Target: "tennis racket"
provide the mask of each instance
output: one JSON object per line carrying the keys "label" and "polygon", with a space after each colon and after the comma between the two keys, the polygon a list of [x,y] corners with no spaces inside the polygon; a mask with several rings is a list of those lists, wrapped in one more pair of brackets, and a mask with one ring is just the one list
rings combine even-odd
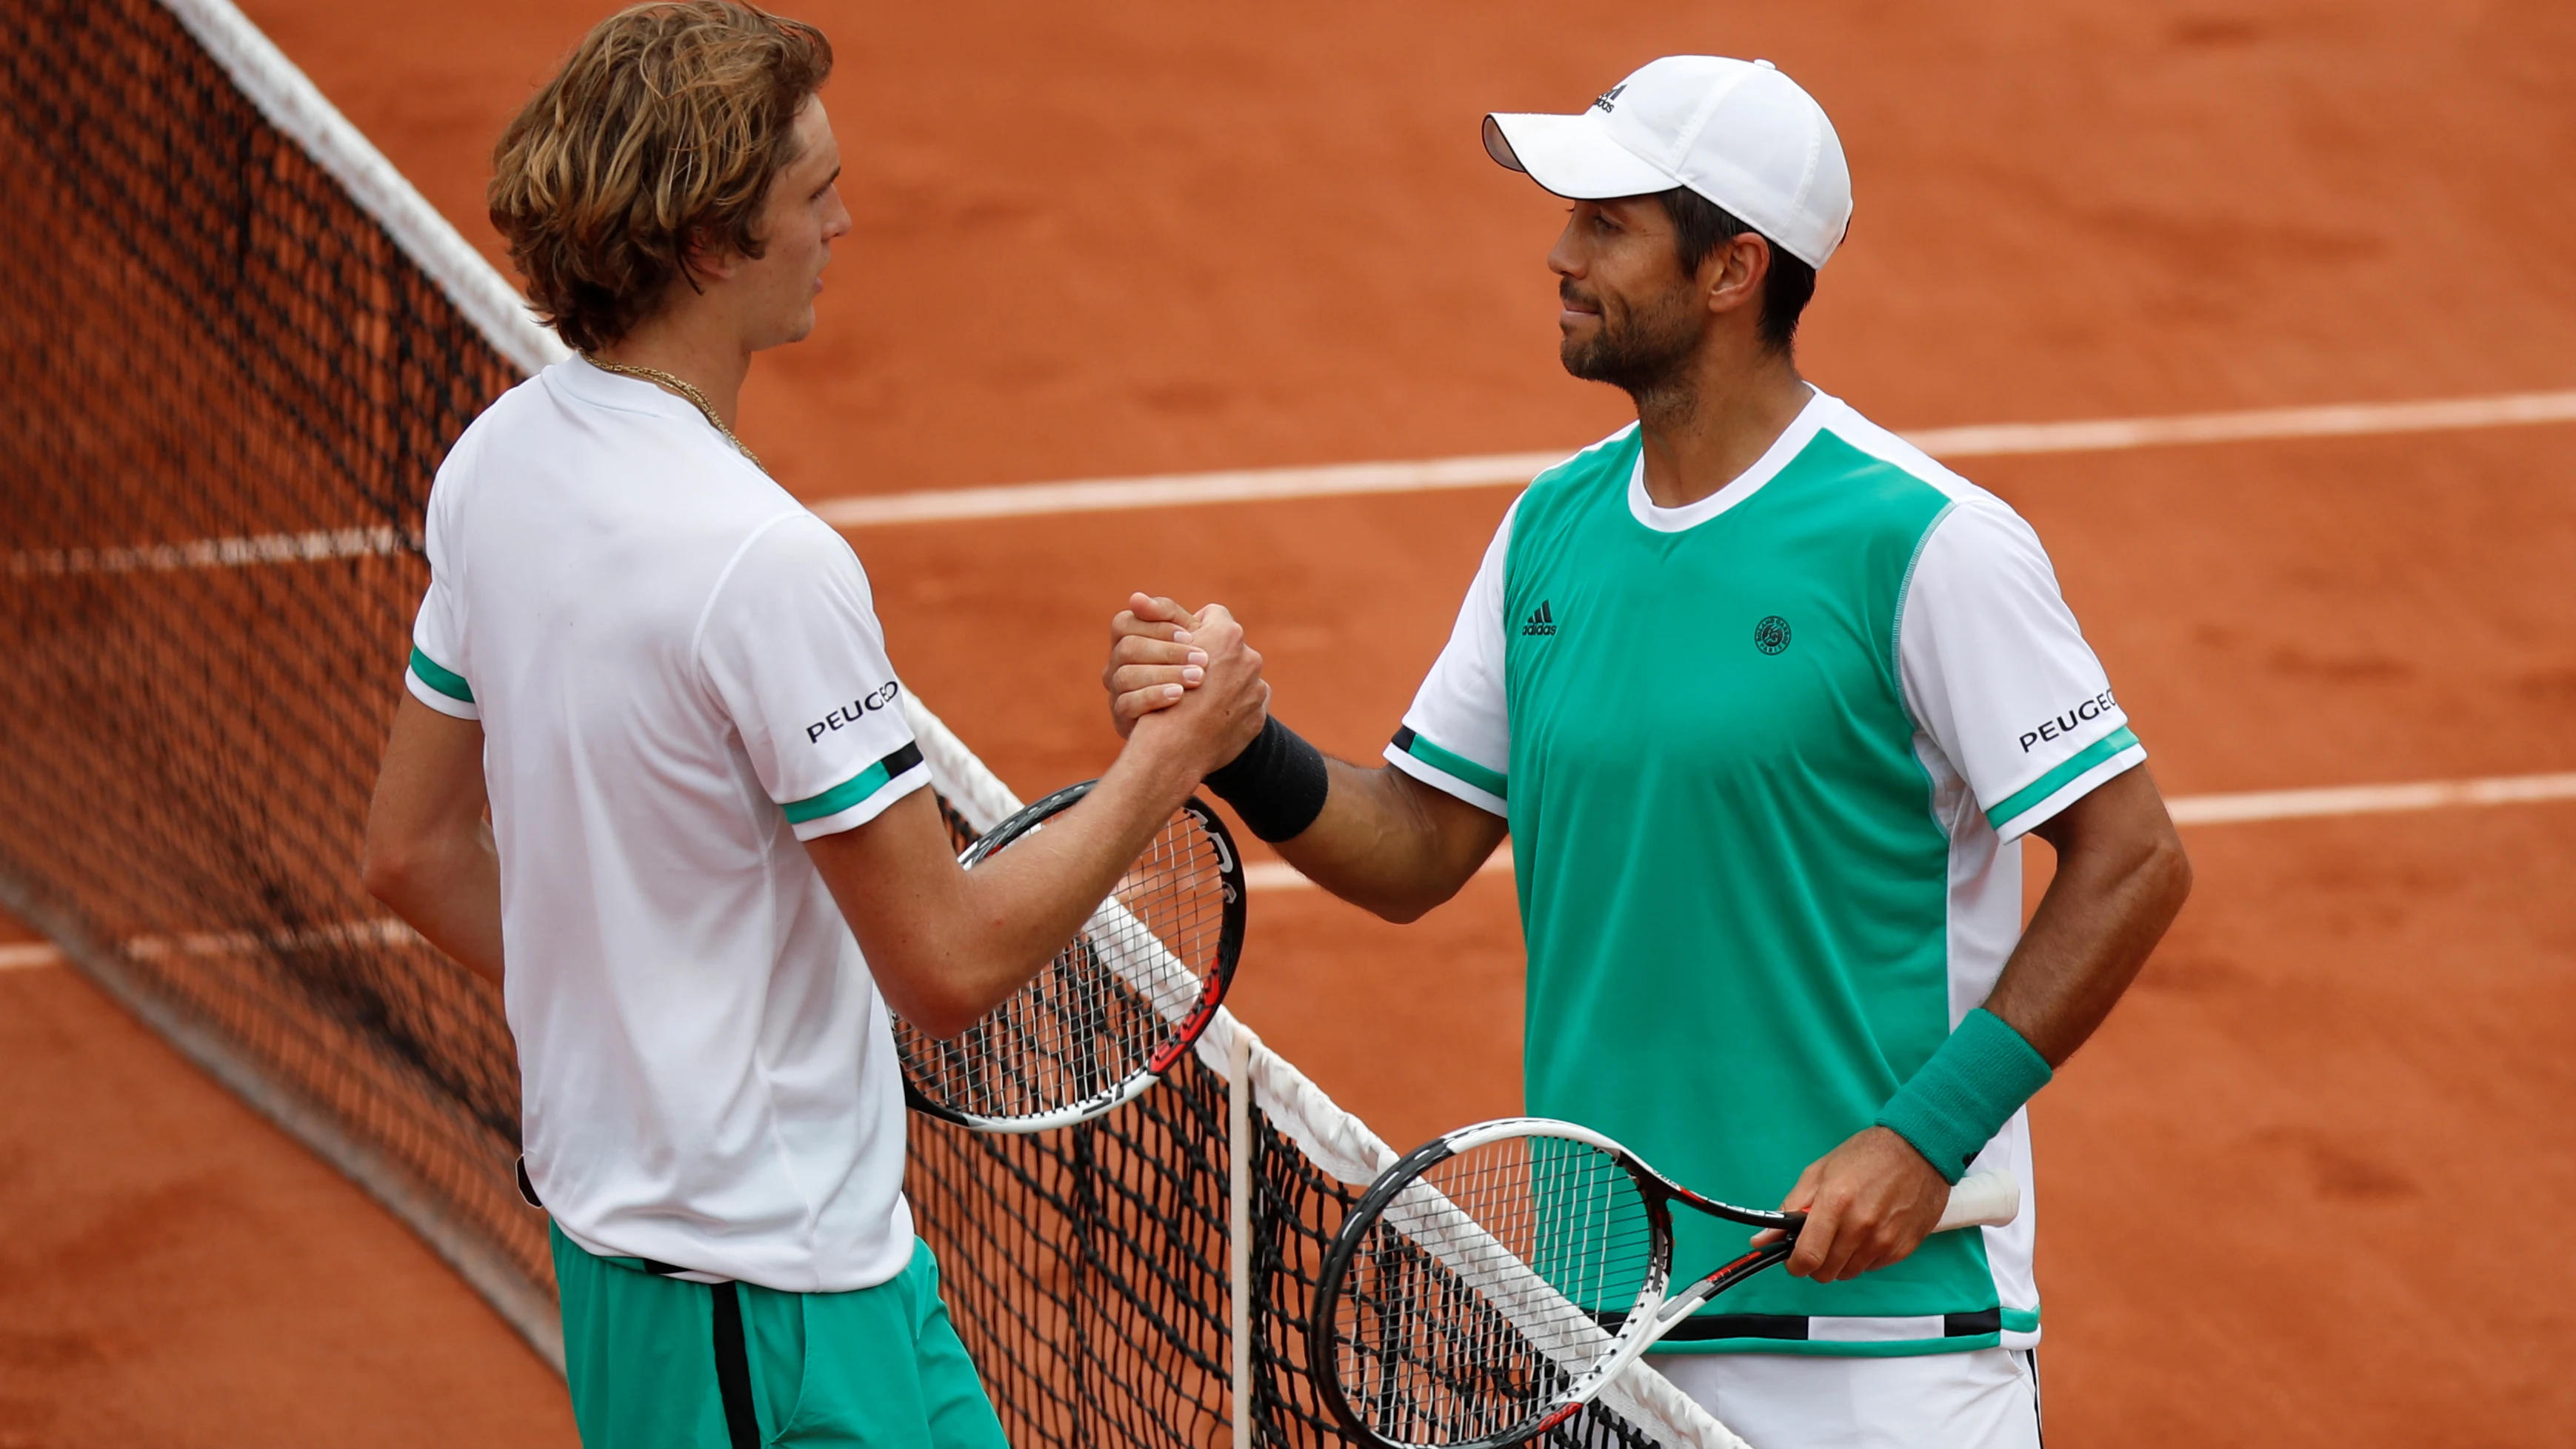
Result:
{"label": "tennis racket", "polygon": [[[1713,1201],[1673,1183],[1600,1133],[1562,1122],[1524,1118],[1484,1123],[1444,1135],[1389,1166],[1355,1205],[1324,1260],[1310,1326],[1317,1388],[1330,1413],[1359,1441],[1386,1449],[1484,1449],[1523,1442],[1563,1422],[1605,1391],[1634,1360],[1712,1297],[1789,1256],[1805,1214],[1741,1208]],[[1734,1223],[1786,1232],[1671,1293],[1674,1203]],[[2006,1223],[2019,1211],[2019,1185],[2009,1173],[1981,1173],[1955,1186],[1937,1229]]]}
{"label": "tennis racket", "polygon": [[[897,1018],[893,1027],[913,1108],[979,1131],[1033,1133],[1097,1118],[1145,1091],[1193,1045],[1213,1018],[1233,977],[1245,932],[1246,903],[1239,853],[1211,808],[1194,797],[1175,811],[1079,932],[1033,980],[954,1040],[934,1038]],[[1085,796],[1096,782],[1083,782],[1033,803],[976,840],[959,858],[969,870],[1032,837]]]}

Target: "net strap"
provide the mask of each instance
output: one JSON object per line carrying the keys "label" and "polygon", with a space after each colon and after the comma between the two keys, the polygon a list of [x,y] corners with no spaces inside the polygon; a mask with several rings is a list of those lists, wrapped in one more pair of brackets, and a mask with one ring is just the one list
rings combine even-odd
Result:
{"label": "net strap", "polygon": [[[1201,1061],[1222,1079],[1234,1081],[1236,1060],[1247,1061],[1255,1105],[1312,1161],[1347,1184],[1365,1187],[1396,1161],[1398,1154],[1359,1119],[1338,1106],[1304,1074],[1269,1048],[1222,1007],[1195,1046]],[[1389,1209],[1398,1225],[1495,1305],[1534,1343],[1576,1342],[1607,1352],[1611,1337],[1436,1189],[1420,1183],[1421,1198],[1409,1192]],[[974,828],[986,831],[1021,808],[1021,801],[909,690],[902,697],[905,715],[938,789]],[[1675,1449],[1749,1449],[1733,1432],[1653,1369],[1634,1364],[1604,1388],[1599,1399],[1615,1412]],[[1142,930],[1109,937],[1128,944],[1103,954],[1115,970],[1166,1014],[1177,1017],[1195,1005],[1194,975]],[[1127,915],[1113,898],[1093,920]]]}

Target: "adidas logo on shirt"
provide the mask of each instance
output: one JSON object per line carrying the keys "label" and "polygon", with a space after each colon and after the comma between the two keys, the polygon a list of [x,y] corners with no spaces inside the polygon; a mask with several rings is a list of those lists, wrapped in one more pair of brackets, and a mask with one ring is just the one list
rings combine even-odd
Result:
{"label": "adidas logo on shirt", "polygon": [[1525,622],[1522,632],[1525,637],[1548,637],[1556,635],[1557,629],[1548,601],[1543,601]]}

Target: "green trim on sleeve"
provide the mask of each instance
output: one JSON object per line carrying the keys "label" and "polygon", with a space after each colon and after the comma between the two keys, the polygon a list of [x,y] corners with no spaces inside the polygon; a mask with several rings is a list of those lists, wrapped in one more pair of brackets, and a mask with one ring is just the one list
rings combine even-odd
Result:
{"label": "green trim on sleeve", "polygon": [[1990,825],[1999,830],[2008,822],[2047,799],[2085,773],[2124,751],[2138,746],[2139,742],[2132,729],[2124,726],[2097,741],[1986,812]]}
{"label": "green trim on sleeve", "polygon": [[415,646],[410,653],[409,664],[410,671],[430,688],[438,693],[461,702],[473,703],[476,698],[464,677],[440,665]]}
{"label": "green trim on sleeve", "polygon": [[923,759],[916,743],[908,743],[891,754],[867,767],[847,781],[811,797],[781,804],[789,823],[801,823],[837,814],[864,802],[898,776],[920,765]]}
{"label": "green trim on sleeve", "polygon": [[1401,752],[1429,766],[1500,799],[1507,799],[1507,776],[1450,751],[1420,736],[1409,728],[1399,729],[1393,744]]}
{"label": "green trim on sleeve", "polygon": [[2048,1063],[2011,1024],[1981,1007],[1970,1011],[1957,1028],[1886,1104],[1875,1121],[1911,1143],[1952,1185],[1960,1181],[1968,1165],[2019,1108],[2054,1076]]}

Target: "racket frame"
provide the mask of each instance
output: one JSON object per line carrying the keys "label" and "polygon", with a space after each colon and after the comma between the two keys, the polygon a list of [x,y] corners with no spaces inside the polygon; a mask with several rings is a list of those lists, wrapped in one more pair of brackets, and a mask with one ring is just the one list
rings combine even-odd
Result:
{"label": "racket frame", "polygon": [[[1109,1089],[1042,1114],[996,1117],[962,1111],[927,1096],[915,1085],[907,1062],[903,1073],[906,1102],[915,1111],[977,1131],[1000,1135],[1028,1135],[1074,1125],[1101,1117],[1148,1091],[1196,1044],[1220,1009],[1233,978],[1245,933],[1246,895],[1240,853],[1221,819],[1205,801],[1193,795],[1173,812],[1196,819],[1215,849],[1224,902],[1214,962],[1188,1009],[1173,1023],[1171,1035],[1139,1070]],[[1084,798],[1099,782],[1093,779],[1064,787],[1022,808],[968,845],[957,858],[967,870],[1031,833]],[[1117,903],[1114,886],[1065,948],[1081,942],[1102,909]]]}
{"label": "racket frame", "polygon": [[[1382,1449],[1502,1449],[1534,1438],[1572,1418],[1704,1302],[1790,1256],[1806,1213],[1745,1208],[1705,1197],[1666,1178],[1618,1142],[1594,1130],[1552,1119],[1522,1117],[1491,1120],[1444,1134],[1390,1164],[1357,1202],[1337,1233],[1319,1273],[1309,1328],[1312,1376],[1326,1410],[1356,1439]],[[1637,1184],[1650,1228],[1649,1262],[1636,1300],[1616,1331],[1601,1329],[1614,1351],[1570,1382],[1546,1411],[1507,1431],[1473,1440],[1407,1441],[1385,1438],[1366,1422],[1349,1401],[1341,1379],[1339,1307],[1348,1271],[1370,1231],[1397,1196],[1441,1162],[1481,1146],[1510,1137],[1548,1137],[1579,1142],[1609,1153]],[[1673,1203],[1677,1201],[1722,1221],[1783,1232],[1782,1239],[1751,1249],[1672,1293]],[[2019,1184],[2008,1173],[1976,1173],[1958,1186],[1937,1230],[2008,1222],[2019,1210]]]}

